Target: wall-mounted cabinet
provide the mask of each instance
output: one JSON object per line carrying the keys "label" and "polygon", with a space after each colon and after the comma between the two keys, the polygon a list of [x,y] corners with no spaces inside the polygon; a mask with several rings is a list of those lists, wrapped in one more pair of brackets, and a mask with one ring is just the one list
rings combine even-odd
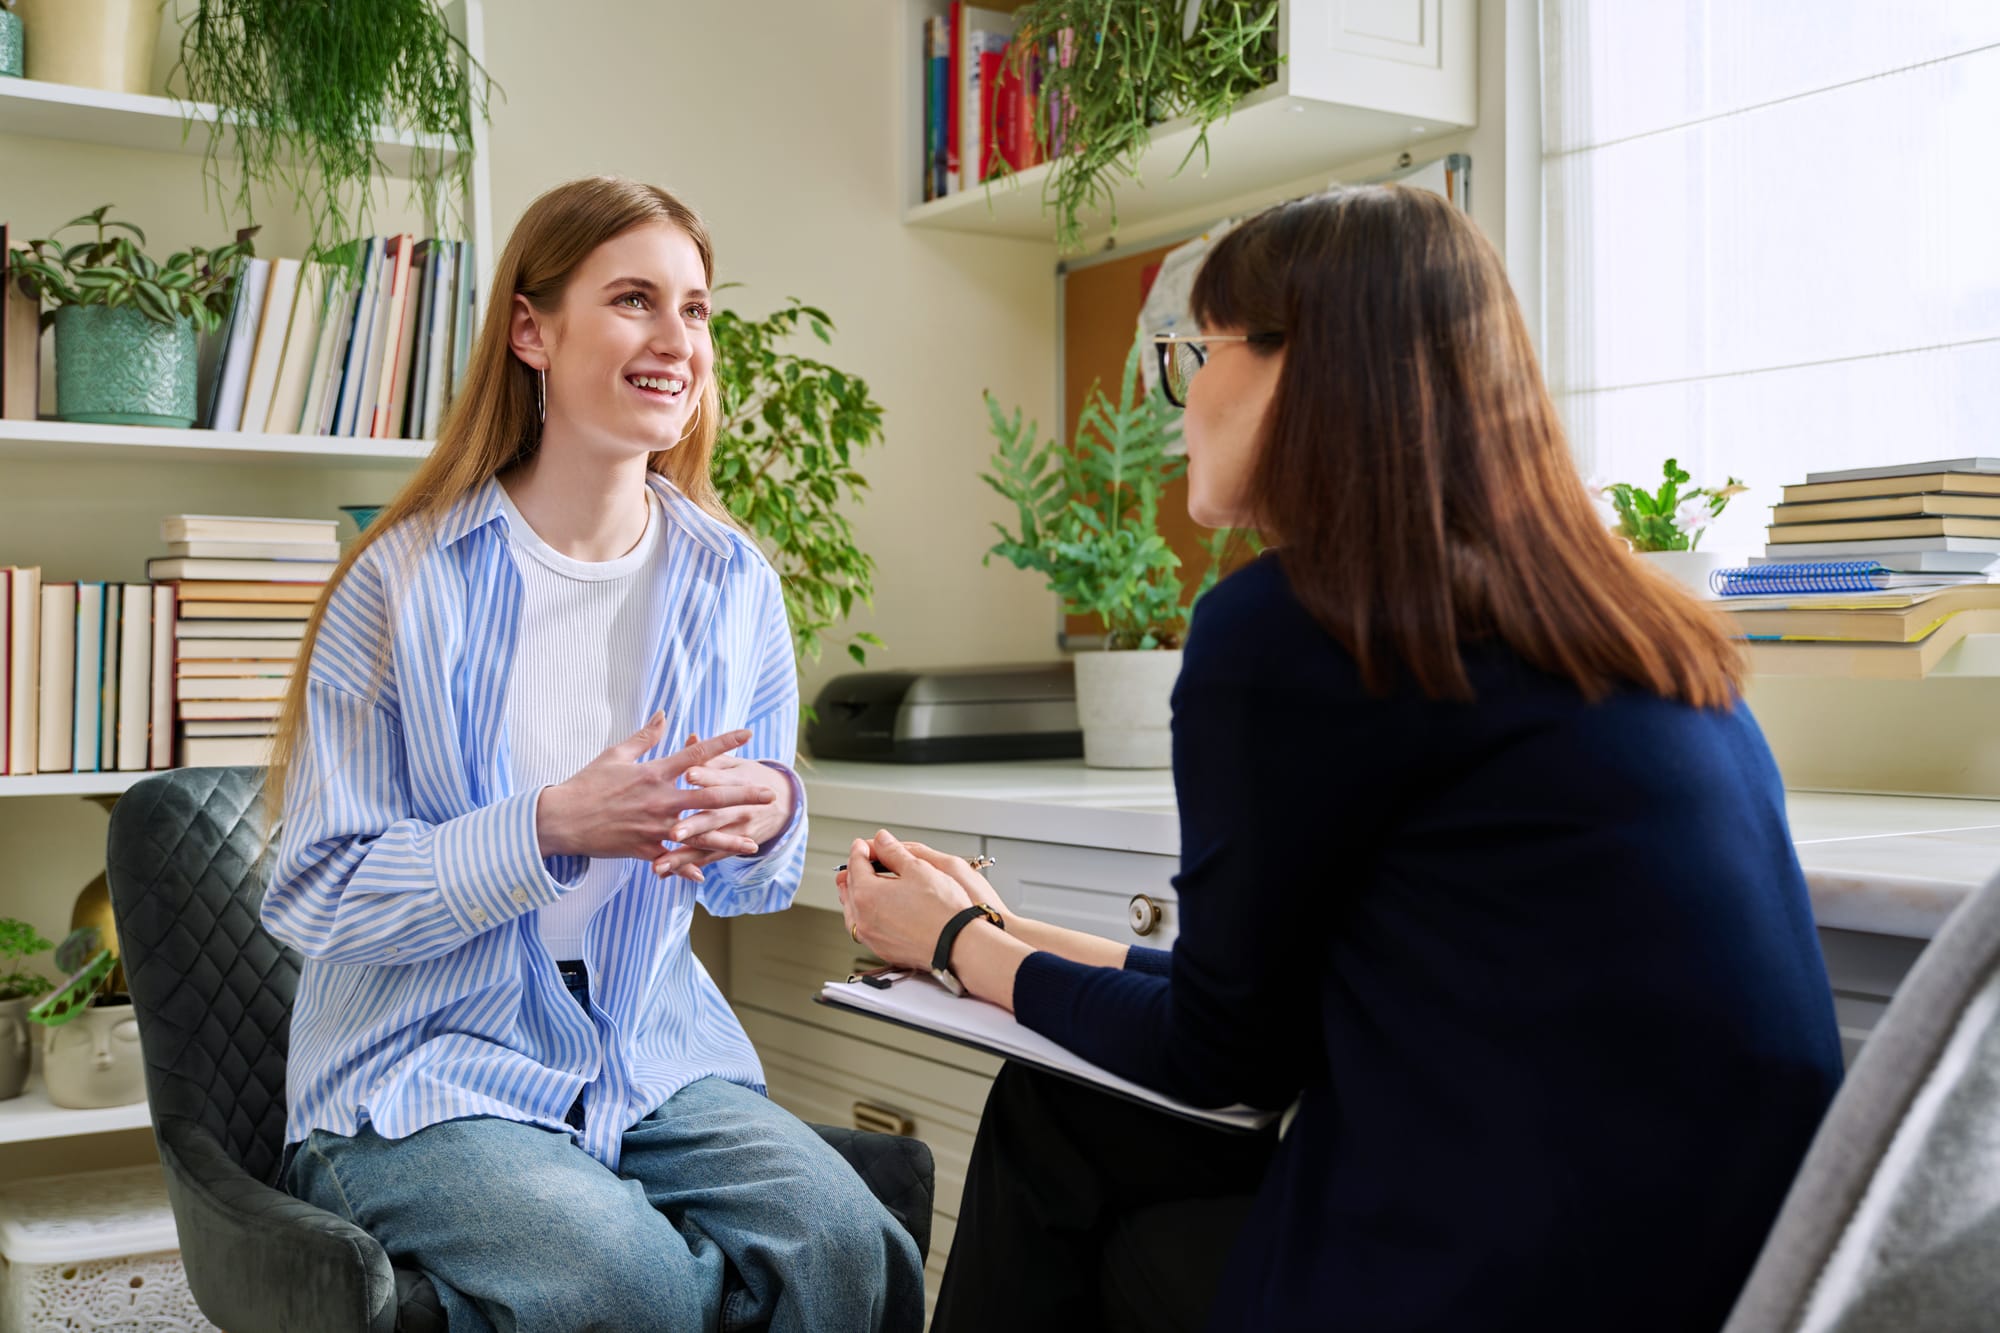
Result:
{"label": "wall-mounted cabinet", "polygon": [[[1116,198],[1120,230],[1183,214],[1364,159],[1411,149],[1476,124],[1478,8],[1474,0],[1282,0],[1279,17],[1282,62],[1275,82],[1239,104],[1227,121],[1209,127],[1206,163],[1200,153],[1175,173],[1197,140],[1192,125],[1178,120],[1156,125],[1137,180],[1121,184]],[[1006,180],[971,186],[943,198],[924,202],[924,21],[950,11],[944,0],[906,0],[902,41],[905,95],[901,119],[902,185],[906,224],[1016,238],[1053,240],[1054,222],[1041,208],[1050,166],[1036,166]],[[1109,219],[1101,214],[1088,223],[1091,236],[1103,236]]]}

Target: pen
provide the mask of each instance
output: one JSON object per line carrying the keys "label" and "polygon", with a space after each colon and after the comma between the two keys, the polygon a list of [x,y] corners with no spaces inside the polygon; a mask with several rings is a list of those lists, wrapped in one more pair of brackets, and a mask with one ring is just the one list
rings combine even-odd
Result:
{"label": "pen", "polygon": [[[975,872],[982,871],[998,864],[996,859],[981,854],[970,859],[969,866]],[[876,873],[891,873],[888,866],[878,860],[871,859],[870,865]],[[835,868],[835,873],[844,872],[848,866],[844,863]]]}

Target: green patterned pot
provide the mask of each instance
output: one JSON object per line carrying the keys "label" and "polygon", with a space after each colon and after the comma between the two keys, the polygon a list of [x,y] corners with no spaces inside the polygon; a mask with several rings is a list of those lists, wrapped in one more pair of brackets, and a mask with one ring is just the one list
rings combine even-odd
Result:
{"label": "green patterned pot", "polygon": [[192,322],[184,317],[171,326],[152,321],[135,309],[98,306],[65,306],[55,311],[55,353],[58,419],[71,422],[187,428],[196,417],[197,338]]}
{"label": "green patterned pot", "polygon": [[20,17],[7,8],[0,8],[0,76],[22,77],[24,68],[24,26]]}

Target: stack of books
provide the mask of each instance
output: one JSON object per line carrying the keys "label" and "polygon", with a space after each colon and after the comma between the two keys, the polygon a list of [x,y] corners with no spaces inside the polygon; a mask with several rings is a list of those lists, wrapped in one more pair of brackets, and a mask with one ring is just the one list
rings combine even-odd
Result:
{"label": "stack of books", "polygon": [[1973,458],[1810,474],[1804,484],[1784,487],[1783,502],[1774,507],[1766,554],[1756,564],[1868,560],[1896,573],[1977,574],[2000,571],[2000,459]]}
{"label": "stack of books", "polygon": [[309,617],[338,560],[337,521],[178,514],[162,521],[167,554],[148,562],[148,575],[171,586],[174,598],[172,631],[177,763],[194,766],[264,763]]}
{"label": "stack of books", "polygon": [[1072,56],[1075,44],[1071,33],[1044,49],[1019,50],[1014,39],[1016,22],[1012,13],[953,2],[946,14],[925,19],[922,54],[924,101],[924,199],[936,199],[986,181],[1007,167],[1019,172],[1046,160],[1036,129],[1042,92],[1041,71],[1050,63]]}
{"label": "stack of books", "polygon": [[0,668],[6,672],[6,698],[0,710],[0,771],[10,776],[72,772],[137,771],[170,766],[172,671],[171,631],[173,623],[171,589],[140,583],[44,581],[40,566],[0,568]]}
{"label": "stack of books", "polygon": [[373,438],[434,439],[455,385],[462,379],[473,335],[473,251],[470,242],[434,239],[419,241],[407,234],[351,243],[326,263],[303,263],[297,259],[249,260],[237,282],[231,315],[211,349],[200,425],[218,430]]}

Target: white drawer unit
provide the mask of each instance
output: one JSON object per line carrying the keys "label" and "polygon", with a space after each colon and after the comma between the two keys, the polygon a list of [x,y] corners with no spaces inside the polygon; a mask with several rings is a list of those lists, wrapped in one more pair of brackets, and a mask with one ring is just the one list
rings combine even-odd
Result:
{"label": "white drawer unit", "polygon": [[[853,839],[870,839],[885,824],[813,816],[808,807],[807,858],[795,904],[835,912],[840,910],[837,888],[834,881],[835,868],[845,862]],[[917,842],[969,858],[981,851],[979,838],[948,831],[891,824],[891,831],[902,840]]]}
{"label": "white drawer unit", "polygon": [[1178,857],[1018,840],[987,839],[986,850],[998,863],[985,873],[1009,908],[1030,917],[1122,942],[1167,949],[1178,934],[1178,901],[1171,879],[1178,870]]}
{"label": "white drawer unit", "polygon": [[[1002,1062],[984,1052],[813,1000],[826,981],[842,979],[866,957],[866,950],[852,942],[838,914],[804,907],[782,913],[734,918],[730,933],[731,1001],[740,1008],[745,1006],[991,1079]],[[976,1101],[962,1108],[976,1116],[984,1099],[983,1082]]]}

